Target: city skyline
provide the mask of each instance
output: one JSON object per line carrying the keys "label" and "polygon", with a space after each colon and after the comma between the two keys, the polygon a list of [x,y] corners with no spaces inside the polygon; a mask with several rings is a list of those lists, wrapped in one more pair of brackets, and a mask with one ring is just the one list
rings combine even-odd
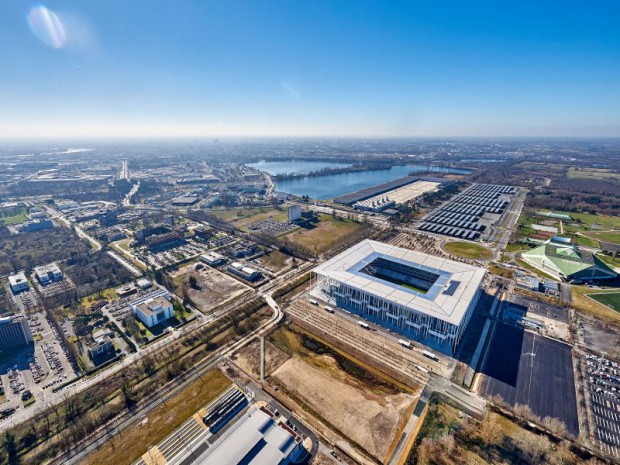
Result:
{"label": "city skyline", "polygon": [[576,2],[521,3],[514,5],[444,3],[440,7],[396,2],[388,5],[373,2],[332,4],[325,2],[294,3],[275,0],[259,5],[249,2],[187,2],[165,5],[142,1],[80,4],[60,0],[39,4],[21,2],[1,5],[0,60],[8,72],[0,74],[0,138],[98,137],[228,137],[233,136],[440,137],[620,137],[620,33],[616,25],[620,16],[620,7],[611,1],[586,7]]}

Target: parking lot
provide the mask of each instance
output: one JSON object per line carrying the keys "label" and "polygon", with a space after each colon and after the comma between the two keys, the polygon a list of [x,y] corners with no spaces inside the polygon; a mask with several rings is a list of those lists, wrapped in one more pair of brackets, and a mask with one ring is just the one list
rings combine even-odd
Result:
{"label": "parking lot", "polygon": [[0,404],[0,410],[23,408],[24,404],[22,397],[28,390],[32,393],[35,401],[44,401],[47,392],[75,377],[77,372],[77,366],[71,363],[68,354],[66,345],[62,341],[56,329],[52,326],[43,312],[27,316],[33,335],[36,339],[34,344],[26,348],[5,353],[0,360],[0,379],[5,397],[5,403]]}
{"label": "parking lot", "polygon": [[478,240],[490,232],[492,226],[497,223],[512,201],[517,189],[511,186],[483,184],[476,184],[423,217],[423,222],[417,227],[420,231],[474,241]]}
{"label": "parking lot", "polygon": [[585,380],[590,400],[590,410],[594,423],[592,430],[602,450],[615,457],[620,457],[620,364],[606,358],[593,355],[587,355]]}
{"label": "parking lot", "polygon": [[542,418],[549,416],[561,420],[569,432],[577,438],[579,430],[575,383],[571,347],[565,344],[544,337],[517,327],[498,322],[490,343],[482,371],[482,377],[479,389],[480,394],[487,398],[498,395],[508,404],[513,407],[518,404],[528,405],[534,414]]}

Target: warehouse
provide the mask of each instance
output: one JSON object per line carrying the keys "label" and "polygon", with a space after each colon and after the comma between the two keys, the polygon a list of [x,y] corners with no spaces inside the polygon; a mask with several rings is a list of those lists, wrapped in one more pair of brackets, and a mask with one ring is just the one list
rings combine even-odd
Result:
{"label": "warehouse", "polygon": [[370,240],[364,240],[314,269],[316,281],[316,292],[341,307],[440,350],[451,353],[455,351],[480,296],[480,287],[487,271],[482,268]]}

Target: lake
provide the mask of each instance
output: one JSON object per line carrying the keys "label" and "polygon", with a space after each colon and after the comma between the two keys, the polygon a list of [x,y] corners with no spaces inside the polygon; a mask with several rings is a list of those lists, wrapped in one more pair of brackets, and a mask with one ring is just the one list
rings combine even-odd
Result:
{"label": "lake", "polygon": [[263,160],[258,162],[246,164],[248,166],[267,173],[271,175],[294,174],[305,174],[323,169],[324,168],[341,168],[351,166],[351,163],[343,163],[324,161],[285,160],[279,161],[267,161]]}
{"label": "lake", "polygon": [[[374,170],[300,178],[276,181],[276,191],[289,193],[297,196],[307,195],[311,198],[324,200],[336,197],[369,187],[381,184],[391,180],[403,177],[413,172],[426,172],[464,174],[468,174],[470,170],[422,165],[402,165],[383,170]],[[286,170],[282,173],[291,172]]]}

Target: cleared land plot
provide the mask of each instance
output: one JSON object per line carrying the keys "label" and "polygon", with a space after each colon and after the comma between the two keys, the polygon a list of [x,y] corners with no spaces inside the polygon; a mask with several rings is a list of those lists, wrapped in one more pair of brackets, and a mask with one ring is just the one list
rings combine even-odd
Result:
{"label": "cleared land plot", "polygon": [[262,256],[257,259],[260,265],[267,269],[273,273],[277,273],[281,270],[286,267],[289,261],[293,258],[279,251],[275,250],[269,250]]}
{"label": "cleared land plot", "polygon": [[579,431],[575,386],[571,350],[570,346],[498,322],[496,327],[483,370],[483,376],[480,387],[480,393],[486,397],[498,395],[507,403],[514,407],[516,404],[528,405],[536,416],[557,418],[565,424],[569,432],[577,438]]}
{"label": "cleared land plot", "polygon": [[620,173],[610,169],[592,168],[584,168],[570,167],[567,172],[567,177],[570,179],[581,179],[604,180],[620,180]]}
{"label": "cleared land plot", "polygon": [[219,395],[230,386],[230,382],[219,370],[214,370],[201,377],[175,396],[156,408],[147,415],[146,419],[123,431],[122,436],[116,436],[87,458],[83,463],[87,465],[107,465],[112,464],[119,465],[130,464],[144,454],[152,446],[158,443],[197,411]]}
{"label": "cleared land plot", "polygon": [[271,376],[277,383],[295,399],[308,406],[322,418],[377,458],[383,460],[417,396],[401,391],[387,381],[342,357],[337,360],[331,355],[318,353],[325,347],[283,328],[269,336],[275,345],[288,351],[292,357],[281,365]]}
{"label": "cleared land plot", "polygon": [[319,254],[330,249],[340,242],[344,240],[349,236],[364,227],[362,224],[346,219],[340,218],[335,218],[326,214],[321,214],[318,223],[312,223],[312,228],[302,228],[285,235],[286,239],[303,246],[310,250],[311,252]]}
{"label": "cleared land plot", "polygon": [[493,257],[493,252],[487,248],[477,244],[466,242],[450,242],[443,245],[446,251],[452,254],[463,258],[472,259],[488,260]]}
{"label": "cleared land plot", "polygon": [[[209,311],[214,307],[227,301],[235,298],[242,294],[250,288],[231,277],[205,265],[201,270],[195,270],[196,264],[192,263],[184,266],[179,269],[169,273],[173,280],[175,290],[179,296],[187,292],[187,295],[198,309],[205,313]],[[196,286],[192,287],[189,280],[192,275],[196,280]]]}
{"label": "cleared land plot", "polygon": [[[260,343],[257,338],[234,356],[233,360],[237,366],[247,373],[256,377],[260,377]],[[290,356],[269,342],[265,340],[265,376],[269,375],[276,369],[290,358]]]}
{"label": "cleared land plot", "polygon": [[620,312],[620,292],[615,292],[613,293],[602,293],[588,294],[588,298],[589,297],[606,306],[615,311]]}

